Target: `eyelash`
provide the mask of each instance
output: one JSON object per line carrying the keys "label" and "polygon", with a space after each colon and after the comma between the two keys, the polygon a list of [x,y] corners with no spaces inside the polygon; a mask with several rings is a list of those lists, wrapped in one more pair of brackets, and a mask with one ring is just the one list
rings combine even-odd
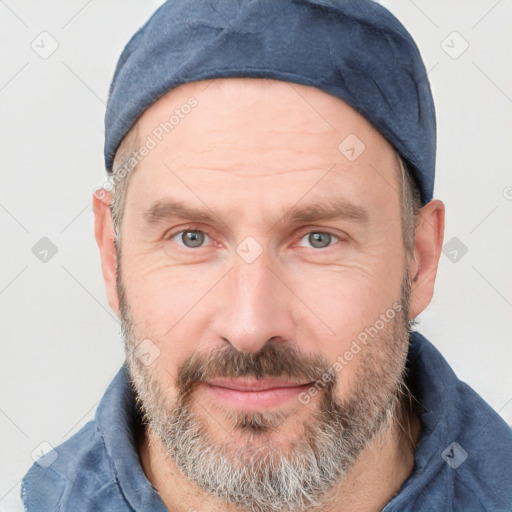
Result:
{"label": "eyelash", "polygon": [[[300,241],[305,237],[313,233],[328,234],[334,239],[332,243],[326,247],[322,248],[307,247],[299,246],[308,249],[313,250],[317,252],[321,250],[326,250],[333,246],[337,243],[343,240],[341,237],[329,231],[314,229],[301,233],[299,240]],[[199,232],[205,234],[211,241],[212,239],[208,233],[199,227],[195,226],[188,226],[190,227],[183,228],[168,235],[165,239],[170,241],[178,235],[188,232]],[[178,243],[178,245],[184,250],[189,251],[201,249],[205,248],[206,246],[202,246],[195,248],[189,248],[185,246]]]}

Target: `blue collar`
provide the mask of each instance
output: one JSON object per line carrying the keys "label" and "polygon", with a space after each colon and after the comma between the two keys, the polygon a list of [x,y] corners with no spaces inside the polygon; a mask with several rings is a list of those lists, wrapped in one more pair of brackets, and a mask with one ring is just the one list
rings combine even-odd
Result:
{"label": "blue collar", "polygon": [[120,489],[125,499],[135,511],[150,510],[154,512],[168,512],[157,492],[152,486],[145,476],[137,450],[137,437],[141,427],[141,420],[137,412],[134,393],[129,378],[126,361],[108,387],[97,409],[94,420],[98,431],[103,439],[105,448],[113,466]]}

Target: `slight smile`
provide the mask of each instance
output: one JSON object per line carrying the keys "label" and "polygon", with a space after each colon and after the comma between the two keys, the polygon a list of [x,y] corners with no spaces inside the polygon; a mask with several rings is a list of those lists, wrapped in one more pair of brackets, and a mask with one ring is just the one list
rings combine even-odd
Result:
{"label": "slight smile", "polygon": [[212,398],[220,400],[229,406],[242,409],[246,411],[255,411],[277,407],[281,406],[293,399],[298,399],[299,394],[314,383],[311,382],[299,383],[277,378],[271,378],[262,380],[242,378],[229,378],[227,379],[213,379],[203,383],[207,393],[211,395]]}

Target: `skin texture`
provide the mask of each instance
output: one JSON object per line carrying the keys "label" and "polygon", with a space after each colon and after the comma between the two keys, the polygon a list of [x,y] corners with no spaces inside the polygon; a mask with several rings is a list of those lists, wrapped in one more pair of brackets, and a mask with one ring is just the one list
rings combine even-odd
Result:
{"label": "skin texture", "polygon": [[[245,79],[229,79],[186,84],[168,93],[150,107],[139,119],[139,141],[144,141],[161,122],[193,96],[199,103],[139,164],[129,183],[120,240],[124,302],[128,304],[134,345],[148,338],[159,351],[158,357],[147,369],[170,403],[178,397],[177,379],[181,365],[195,353],[206,354],[229,347],[246,354],[256,354],[269,344],[292,347],[300,353],[318,357],[331,365],[350,348],[351,341],[400,300],[405,271],[412,282],[408,315],[414,319],[431,301],[443,237],[444,205],[436,199],[422,208],[417,222],[414,255],[405,255],[401,226],[401,204],[395,152],[388,142],[361,116],[342,101],[314,88],[279,82]],[[413,468],[413,452],[401,443],[397,423],[392,421],[369,443],[328,496],[334,499],[316,510],[380,510],[398,490]],[[168,456],[158,437],[150,428],[140,441],[140,454],[145,474],[158,491],[169,510],[240,510],[237,506],[207,495],[185,476]],[[110,307],[120,316],[119,289],[116,282],[117,258],[110,209],[110,193],[93,198],[96,218],[95,230]],[[209,427],[211,439],[222,444],[233,429],[233,406],[217,403],[202,385],[193,396],[196,412]],[[321,403],[318,394],[309,407],[299,407],[295,399],[273,408],[285,413],[294,412],[270,434],[275,445],[285,449],[290,441],[301,437],[314,409]],[[349,212],[365,211],[364,221],[338,216],[332,219],[291,221],[291,210],[299,207],[328,205],[338,201],[353,204]],[[213,219],[193,222],[188,217],[147,219],[152,206],[170,198],[211,215]],[[334,395],[341,404],[349,400],[355,389],[366,357],[356,355],[338,374]],[[353,133],[365,144],[365,150],[352,162],[338,150],[339,143]],[[203,247],[192,249],[183,246],[180,231],[194,229],[208,234]],[[328,248],[311,247],[309,233],[327,233],[334,236]],[[414,416],[406,436],[417,441],[421,427]],[[251,264],[241,256],[254,254],[262,252]],[[237,436],[237,446],[249,442],[249,437]],[[366,351],[385,350],[378,343]],[[390,370],[399,374],[399,365]]]}

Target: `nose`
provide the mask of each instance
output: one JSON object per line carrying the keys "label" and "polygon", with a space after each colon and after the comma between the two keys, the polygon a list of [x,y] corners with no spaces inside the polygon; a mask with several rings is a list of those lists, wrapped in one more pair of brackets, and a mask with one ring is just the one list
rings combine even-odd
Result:
{"label": "nose", "polygon": [[256,353],[268,342],[275,339],[286,340],[293,339],[295,327],[291,309],[292,303],[286,295],[286,291],[276,275],[276,269],[269,269],[268,260],[262,255],[255,261],[248,263],[236,255],[234,266],[222,284],[222,289],[217,297],[218,301],[215,318],[213,322],[215,336],[228,342],[241,352]]}

